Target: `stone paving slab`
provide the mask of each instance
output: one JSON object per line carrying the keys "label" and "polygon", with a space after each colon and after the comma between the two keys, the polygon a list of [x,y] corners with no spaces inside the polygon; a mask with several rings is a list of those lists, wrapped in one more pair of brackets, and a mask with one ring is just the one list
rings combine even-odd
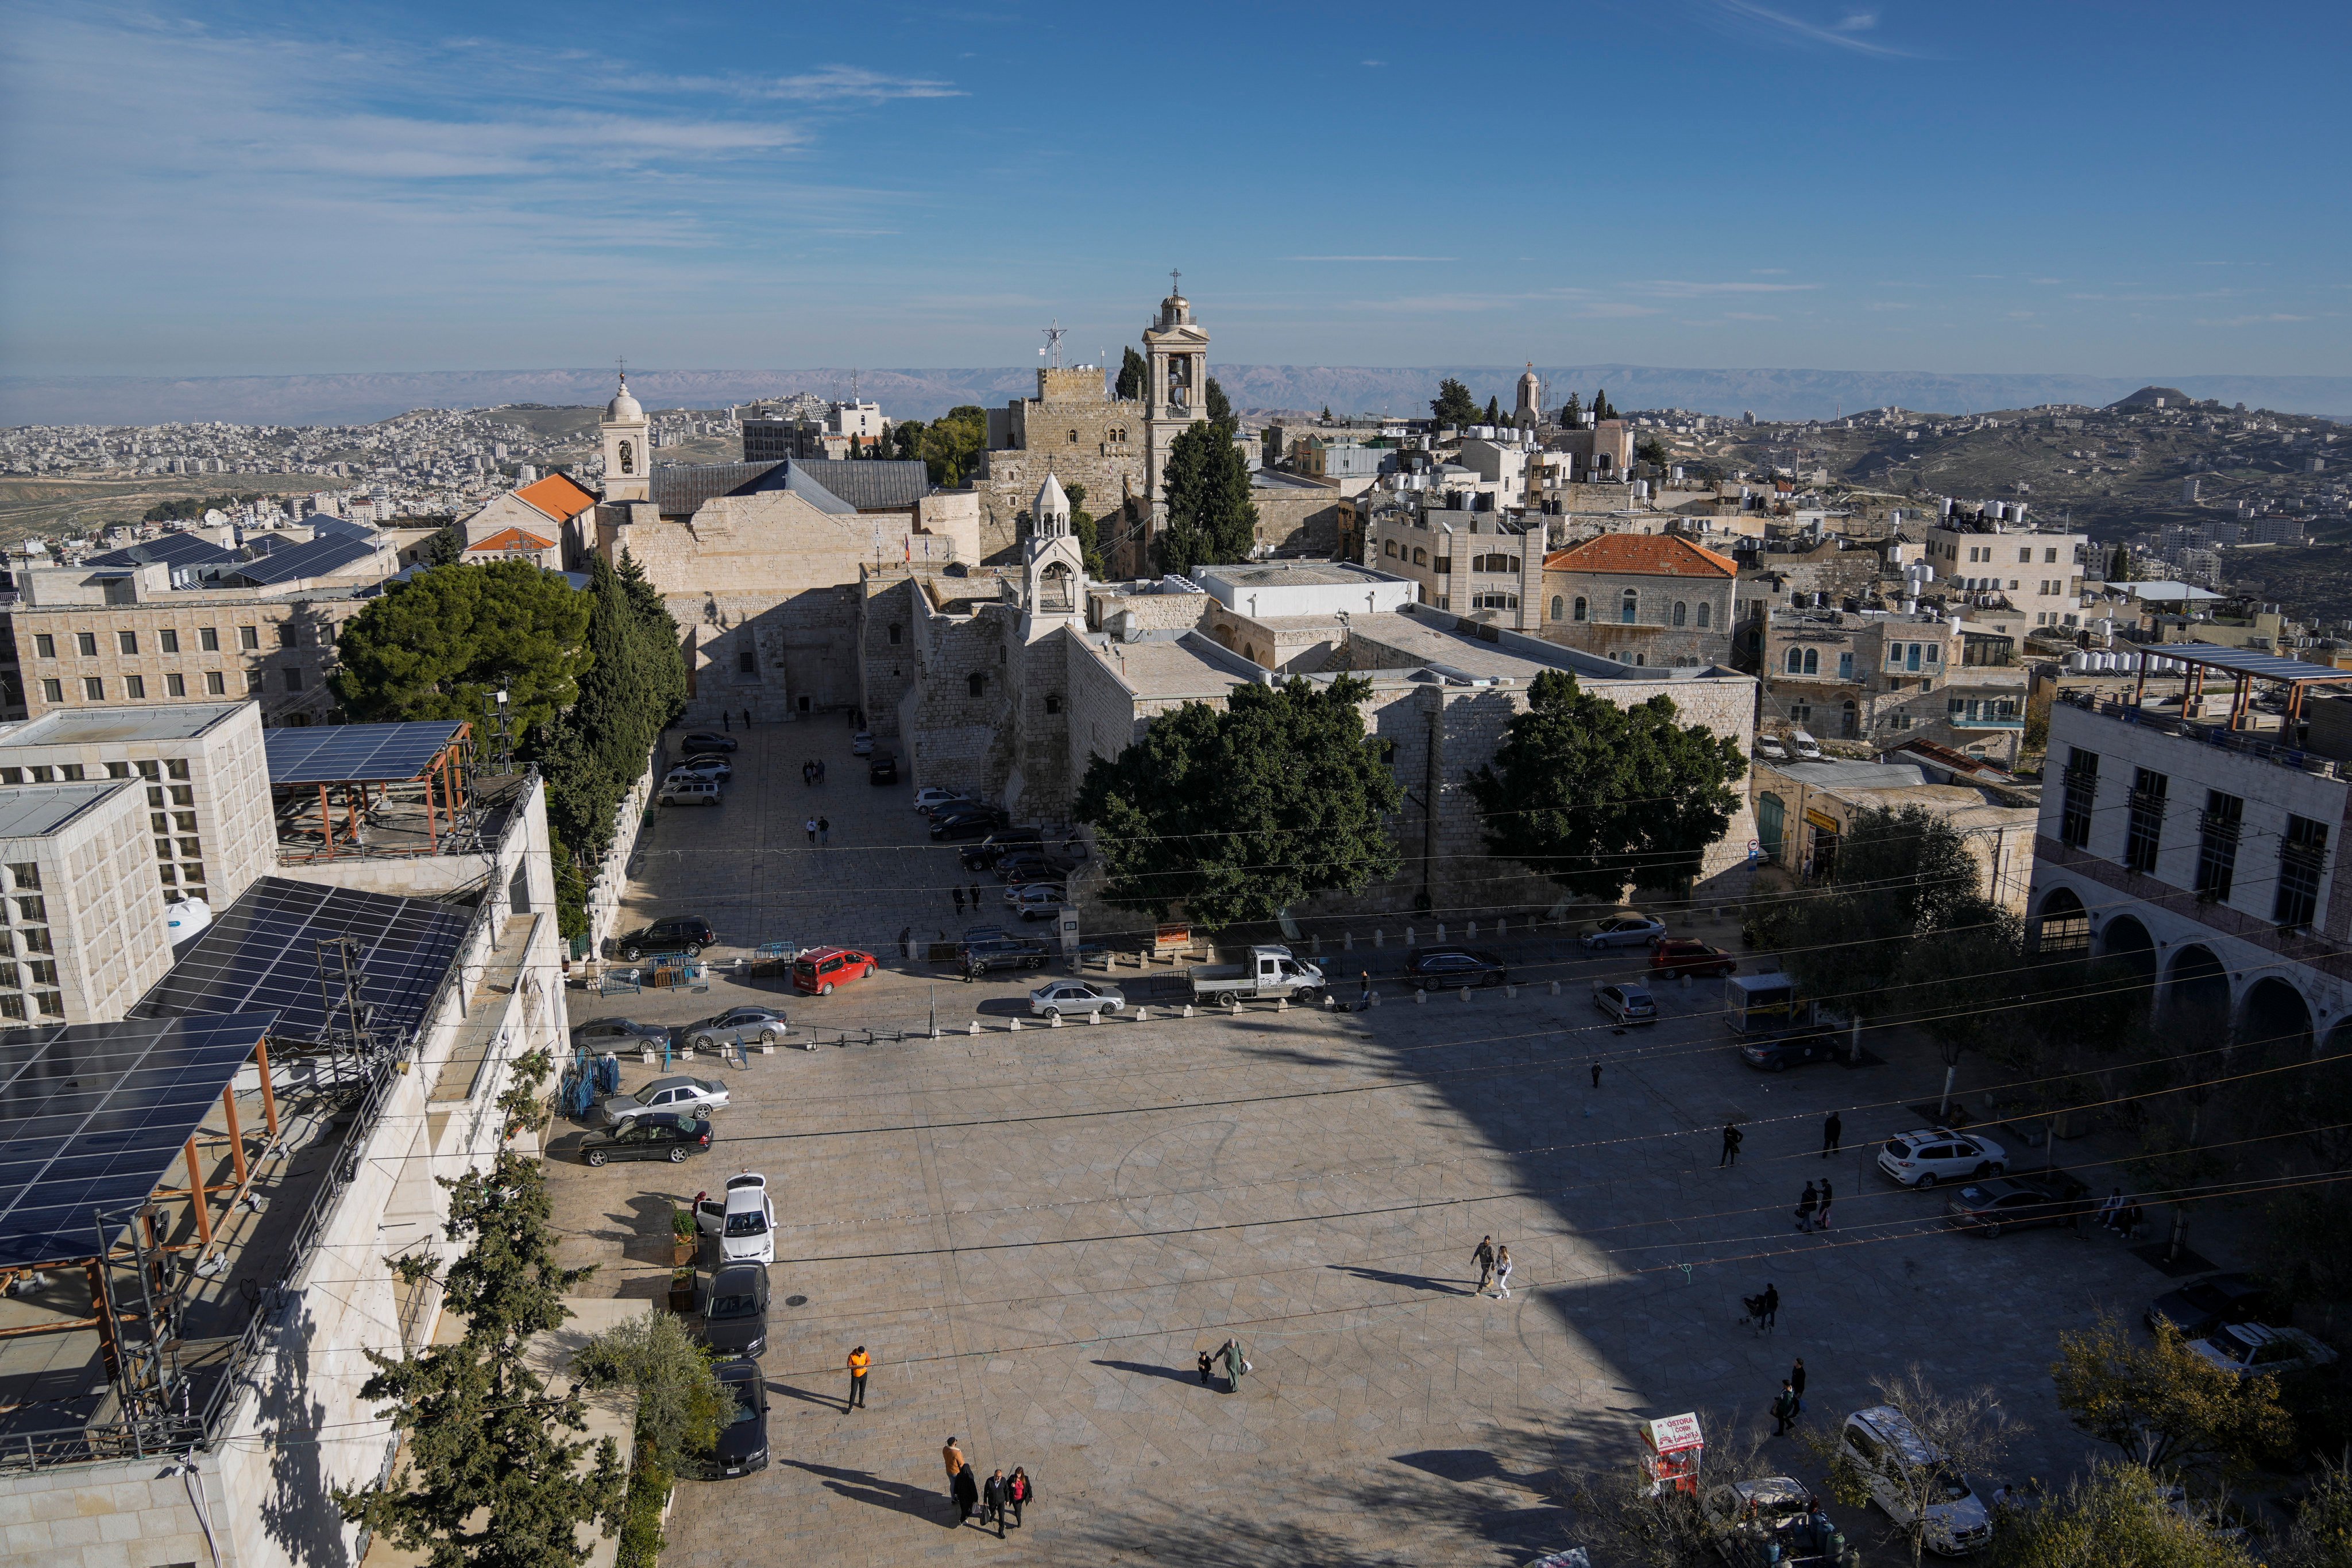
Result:
{"label": "stone paving slab", "polygon": [[[1531,946],[1513,950],[1536,985],[1338,1016],[1298,1011],[1005,1032],[1029,980],[968,986],[898,968],[827,998],[792,1001],[794,1020],[908,1029],[982,1016],[988,1033],[755,1056],[735,1069],[714,1155],[685,1166],[557,1164],[553,1188],[568,1261],[600,1264],[588,1290],[654,1296],[667,1284],[667,1208],[744,1166],[768,1172],[781,1207],[777,1299],[792,1297],[767,1356],[775,1466],[753,1479],[681,1488],[664,1562],[675,1567],[810,1560],[877,1565],[1001,1558],[1047,1563],[1518,1563],[1575,1540],[1560,1472],[1631,1457],[1630,1420],[1691,1408],[1752,1426],[1796,1355],[1809,1364],[1811,1419],[1827,1423],[1868,1401],[1867,1378],[1916,1362],[1945,1384],[1992,1384],[2025,1432],[2012,1471],[2063,1474],[2085,1448],[2051,1405],[2047,1370],[2056,1332],[2105,1304],[2134,1310],[2166,1285],[2117,1244],[2044,1230],[1984,1242],[1939,1228],[1940,1196],[1895,1189],[1867,1167],[1873,1147],[1942,1076],[1933,1052],[1895,1043],[1884,1068],[1751,1073],[1726,1043],[1707,985],[1662,988],[1663,1023],[1628,1034],[1591,1011],[1589,981],[1637,963]],[[643,910],[701,909],[730,936],[942,924],[951,852],[926,844],[902,788],[868,790],[841,732],[809,724],[751,731],[727,807],[657,819],[631,901]],[[953,1433],[982,1470],[1026,1464],[1043,1500],[1005,1543],[950,1518],[938,1448]],[[766,991],[719,979],[704,994],[574,1001],[575,1019],[606,1010],[680,1021]],[[801,841],[799,759],[830,756],[833,847],[812,853]],[[1510,1300],[1474,1297],[1470,1248],[1492,1232],[1518,1261]],[[1194,1356],[1238,1334],[1258,1369],[1236,1394],[1199,1384]],[[1789,1221],[1798,1187],[1828,1173],[1839,1189],[1832,1231],[1804,1237]],[[876,1355],[868,1410],[845,1415],[843,1358],[859,1342]],[[1773,1333],[1740,1327],[1738,1300],[1770,1280],[1785,1300]],[[1718,1169],[1717,1127],[1734,1115],[1748,1127],[1738,1165]],[[1845,1151],[1818,1159],[1820,1117],[1845,1111]],[[1801,1476],[1819,1469],[1793,1443],[1780,1462]]]}

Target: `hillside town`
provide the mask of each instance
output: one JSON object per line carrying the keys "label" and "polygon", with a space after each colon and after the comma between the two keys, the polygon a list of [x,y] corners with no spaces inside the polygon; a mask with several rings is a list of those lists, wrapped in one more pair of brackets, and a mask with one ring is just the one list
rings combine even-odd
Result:
{"label": "hillside town", "polygon": [[[2352,1288],[2342,1108],[2352,1094],[2352,629],[2215,590],[2209,556],[2289,540],[2342,502],[2333,431],[2147,394],[2118,408],[1931,416],[1890,408],[1798,426],[1611,403],[1527,371],[1483,406],[1455,380],[1396,416],[1244,415],[1215,378],[1213,307],[1171,290],[1118,366],[1043,364],[1033,396],[919,421],[852,397],[650,413],[621,374],[578,438],[499,409],[336,428],[16,431],[9,463],[203,476],[204,507],[15,548],[0,632],[11,1200],[0,1221],[0,1514],[12,1563],[394,1563],[520,1504],[454,1479],[470,1454],[562,1489],[548,1563],[751,1561],[991,1550],[1011,1522],[1027,1561],[1139,1561],[1160,1465],[1212,1475],[1229,1455],[1294,1489],[1264,1535],[1184,1562],[1371,1561],[1397,1464],[1486,1543],[1413,1561],[2069,1563],[2042,1544],[2093,1505],[2197,1554],[2112,1561],[2336,1564],[2347,1510],[2339,1311]],[[2291,483],[2128,546],[2046,510],[2032,479],[1935,493],[1936,445],[1967,430],[2133,463],[2172,431],[2213,471],[2271,460]],[[300,493],[236,494],[258,474],[318,479]]]}

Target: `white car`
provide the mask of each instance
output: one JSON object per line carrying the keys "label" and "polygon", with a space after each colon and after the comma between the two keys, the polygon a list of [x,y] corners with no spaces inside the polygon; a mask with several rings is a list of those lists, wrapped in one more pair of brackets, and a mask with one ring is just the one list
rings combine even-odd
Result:
{"label": "white car", "polygon": [[717,1079],[702,1079],[684,1075],[672,1075],[656,1079],[632,1093],[607,1098],[600,1106],[605,1124],[614,1125],[649,1110],[678,1111],[690,1115],[727,1106],[730,1097],[726,1084]]}
{"label": "white car", "polygon": [[1040,986],[1029,994],[1031,1014],[1050,1018],[1065,1014],[1081,1015],[1099,1012],[1115,1015],[1123,1010],[1127,999],[1118,987],[1078,980],[1060,980]]}
{"label": "white car", "polygon": [[1006,902],[1016,910],[1024,921],[1053,919],[1067,901],[1066,889],[1059,883],[1027,883],[1006,889]]}
{"label": "white car", "polygon": [[1933,1187],[1939,1180],[1979,1178],[2000,1175],[2006,1169],[2006,1153],[2002,1146],[1984,1137],[1939,1128],[1901,1133],[1888,1139],[1881,1147],[1876,1161],[1881,1170],[1897,1183],[1923,1189]]}
{"label": "white car", "polygon": [[1848,1415],[1840,1436],[1840,1453],[1861,1471],[1871,1499],[1898,1527],[1907,1528],[1924,1516],[1924,1542],[1930,1552],[1948,1557],[1970,1554],[1989,1544],[1994,1530],[1990,1511],[1968,1476],[1950,1466],[1898,1409],[1880,1405]]}
{"label": "white car", "polygon": [[722,783],[731,778],[732,765],[725,757],[714,754],[705,754],[694,757],[672,768],[665,776],[665,782],[693,780],[701,780]]}
{"label": "white car", "polygon": [[962,792],[937,787],[926,787],[917,792],[913,801],[913,808],[919,813],[928,816],[939,808],[950,803],[970,798]]}
{"label": "white car", "polygon": [[[1816,1500],[1802,1483],[1787,1476],[1772,1476],[1730,1482],[1714,1488],[1703,1498],[1702,1510],[1706,1520],[1719,1530],[1758,1540],[1792,1538],[1808,1528]],[[1796,1553],[1784,1552],[1784,1558]]]}
{"label": "white car", "polygon": [[2272,1327],[2251,1322],[2223,1325],[2208,1337],[2191,1342],[2189,1348],[2216,1366],[2242,1375],[2286,1374],[2326,1364],[2336,1360],[2336,1352],[2305,1331],[2290,1327]]}
{"label": "white car", "polygon": [[858,731],[853,736],[852,750],[855,756],[869,756],[874,752],[875,740],[871,732],[866,731]]}
{"label": "white car", "polygon": [[704,1234],[716,1235],[720,1240],[723,1262],[774,1262],[774,1211],[763,1174],[745,1173],[729,1179],[723,1199],[706,1199],[698,1205],[698,1225]]}
{"label": "white car", "polygon": [[721,800],[721,785],[714,780],[688,778],[666,781],[657,795],[658,804],[666,806],[718,805]]}
{"label": "white car", "polygon": [[1646,946],[1664,935],[1666,928],[1662,921],[1638,914],[1609,918],[1599,922],[1581,938],[1581,944],[1587,950],[1595,952],[1609,948]]}
{"label": "white car", "polygon": [[1593,987],[1593,1001],[1597,1008],[1620,1024],[1654,1024],[1659,1016],[1654,998],[1643,988],[1634,984],[1596,983]]}

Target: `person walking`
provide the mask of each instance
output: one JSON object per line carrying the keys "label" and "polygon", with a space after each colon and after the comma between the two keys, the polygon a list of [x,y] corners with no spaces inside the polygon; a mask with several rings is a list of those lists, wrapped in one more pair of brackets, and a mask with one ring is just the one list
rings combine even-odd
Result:
{"label": "person walking", "polygon": [[730,720],[730,716],[726,710],[722,710],[722,731],[731,731],[731,723]]}
{"label": "person walking", "polygon": [[1795,1424],[1798,1402],[1789,1380],[1784,1379],[1780,1393],[1771,1404],[1770,1411],[1776,1422],[1773,1436],[1785,1436]]}
{"label": "person walking", "polygon": [[827,764],[824,759],[817,759],[815,765],[815,778],[817,784],[822,785],[825,781],[827,770]]}
{"label": "person walking", "polygon": [[1740,1145],[1744,1140],[1744,1135],[1737,1126],[1727,1121],[1722,1131],[1722,1149],[1718,1163],[1718,1168],[1735,1165]]}
{"label": "person walking", "polygon": [[979,885],[975,882],[970,886],[969,898],[973,914],[977,917],[982,906],[981,892]]}
{"label": "person walking", "polygon": [[1013,1512],[1013,1523],[1015,1528],[1021,1527],[1025,1505],[1034,1499],[1034,1487],[1024,1468],[1017,1465],[1008,1485],[1008,1498]]}
{"label": "person walking", "polygon": [[1833,1189],[1831,1182],[1824,1178],[1820,1184],[1820,1207],[1815,1222],[1817,1230],[1826,1231],[1830,1226],[1832,1207],[1833,1200]]}
{"label": "person walking", "polygon": [[1006,1478],[1000,1466],[984,1483],[982,1522],[984,1529],[992,1518],[1001,1539],[1004,1538],[1006,1504],[1008,1500]]}
{"label": "person walking", "polygon": [[1370,1005],[1372,994],[1372,987],[1368,970],[1360,971],[1360,988],[1359,1011],[1367,1010]]}
{"label": "person walking", "polygon": [[959,1445],[957,1437],[951,1435],[947,1440],[941,1451],[948,1481],[949,1497],[952,1503],[958,1500],[958,1479],[966,1467],[965,1458]]}
{"label": "person walking", "polygon": [[1818,1206],[1818,1193],[1814,1183],[1807,1182],[1795,1212],[1797,1228],[1801,1233],[1811,1233],[1813,1227],[1813,1215]]}
{"label": "person walking", "polygon": [[809,846],[813,847],[816,844],[817,824],[815,817],[810,817],[804,821],[804,829]]}
{"label": "person walking", "polygon": [[847,1368],[850,1379],[850,1394],[845,1407],[845,1415],[848,1410],[866,1407],[866,1382],[872,1360],[865,1346],[860,1344],[854,1349],[847,1358]]}
{"label": "person walking", "polygon": [[1758,1318],[1759,1327],[1769,1330],[1777,1326],[1777,1311],[1780,1300],[1776,1286],[1768,1282],[1767,1289],[1760,1299]]}
{"label": "person walking", "polygon": [[742,720],[747,731],[752,726],[752,722],[751,710],[747,708],[742,712]]}
{"label": "person walking", "polygon": [[965,909],[966,901],[964,891],[961,886],[951,887],[951,895],[957,914],[961,918]]}
{"label": "person walking", "polygon": [[979,1487],[975,1468],[968,1463],[959,1470],[954,1481],[954,1491],[961,1521],[969,1521],[977,1510],[979,1504]]}
{"label": "person walking", "polygon": [[1825,1120],[1823,1127],[1823,1142],[1822,1156],[1825,1161],[1840,1152],[1842,1134],[1842,1118],[1839,1112],[1832,1110]]}
{"label": "person walking", "polygon": [[1484,1294],[1492,1279],[1496,1258],[1491,1236],[1486,1236],[1474,1251],[1473,1259],[1479,1267],[1479,1279],[1475,1294]]}
{"label": "person walking", "polygon": [[830,828],[829,818],[822,816],[817,820],[819,841],[820,845],[829,846],[829,836]]}
{"label": "person walking", "polygon": [[1214,1355],[1211,1351],[1204,1349],[1197,1353],[1197,1370],[1200,1383],[1205,1386],[1211,1384]]}
{"label": "person walking", "polygon": [[1237,1340],[1230,1339],[1224,1344],[1223,1352],[1227,1378],[1227,1393],[1238,1393],[1244,1374],[1251,1368]]}
{"label": "person walking", "polygon": [[1801,1357],[1795,1359],[1789,1379],[1789,1384],[1798,1401],[1798,1412],[1801,1415],[1807,1380],[1804,1360]]}
{"label": "person walking", "polygon": [[2122,1237],[2127,1242],[2134,1240],[2143,1222],[2144,1215],[2141,1205],[2136,1198],[2128,1201],[2118,1215],[2117,1228]]}
{"label": "person walking", "polygon": [[1591,1088],[1596,1090],[1601,1086],[1602,1066],[1597,1058],[1591,1066]]}
{"label": "person walking", "polygon": [[1514,1267],[1507,1245],[1497,1248],[1495,1266],[1495,1282],[1498,1299],[1506,1300],[1511,1299],[1507,1281]]}

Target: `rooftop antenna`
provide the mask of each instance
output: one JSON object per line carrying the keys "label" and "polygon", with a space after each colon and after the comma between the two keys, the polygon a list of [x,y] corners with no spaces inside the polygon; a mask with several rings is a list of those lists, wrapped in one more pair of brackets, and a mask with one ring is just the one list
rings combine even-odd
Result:
{"label": "rooftop antenna", "polygon": [[1050,367],[1055,370],[1062,369],[1061,344],[1066,330],[1059,328],[1057,317],[1043,332],[1047,343],[1039,350],[1040,355],[1048,356]]}

